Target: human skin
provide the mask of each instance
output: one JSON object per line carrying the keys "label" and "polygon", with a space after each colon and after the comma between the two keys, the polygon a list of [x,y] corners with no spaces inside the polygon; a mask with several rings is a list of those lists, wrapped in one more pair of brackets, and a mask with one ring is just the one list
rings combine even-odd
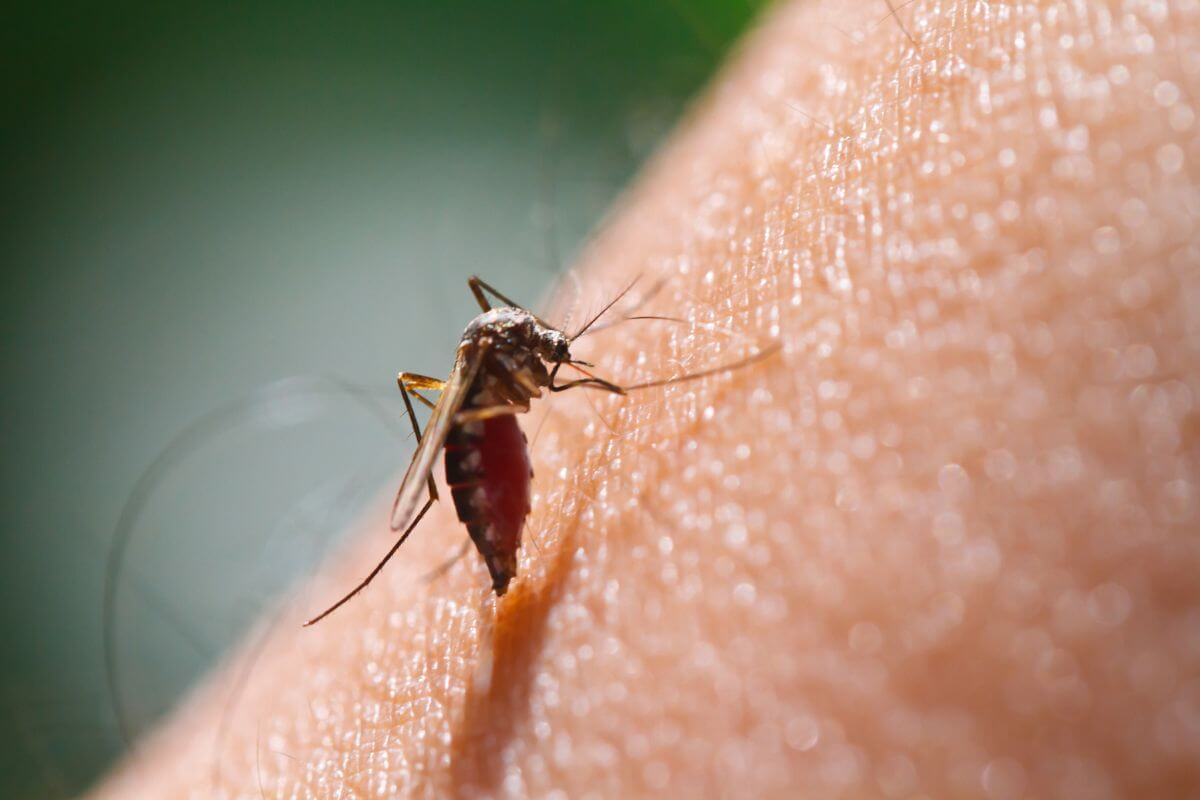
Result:
{"label": "human skin", "polygon": [[981,797],[1186,797],[1200,793],[1200,511],[1197,438],[1200,431],[1200,245],[1195,234],[1200,156],[1193,98],[1200,95],[1200,3],[921,0],[900,10],[916,46],[876,3],[788,4],[773,11],[638,183],[583,260],[578,309],[595,309],[635,276],[666,282],[646,310],[699,324],[631,321],[581,341],[578,354],[625,383],[723,363],[773,340],[782,353],[737,372],[622,397],[565,393],[522,420],[532,444],[535,495],[518,577],[502,600],[491,599],[484,567],[473,553],[433,583],[419,580],[466,536],[445,502],[365,593],[311,630],[298,624],[362,575],[391,543],[381,514],[340,562],[269,623],[251,670],[237,658],[95,794],[104,797],[480,796]]}

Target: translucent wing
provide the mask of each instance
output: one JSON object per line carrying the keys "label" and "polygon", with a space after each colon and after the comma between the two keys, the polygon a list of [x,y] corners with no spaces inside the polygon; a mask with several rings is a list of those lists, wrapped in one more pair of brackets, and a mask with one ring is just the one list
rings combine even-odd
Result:
{"label": "translucent wing", "polygon": [[407,527],[417,507],[431,472],[434,461],[445,442],[455,416],[464,402],[487,348],[477,345],[460,351],[454,367],[442,391],[438,402],[428,421],[425,429],[396,496],[391,517],[391,530],[399,530]]}

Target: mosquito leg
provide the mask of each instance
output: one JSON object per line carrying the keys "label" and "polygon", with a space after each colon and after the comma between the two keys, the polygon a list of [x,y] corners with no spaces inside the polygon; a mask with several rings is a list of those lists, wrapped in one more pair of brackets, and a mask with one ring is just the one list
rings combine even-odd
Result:
{"label": "mosquito leg", "polygon": [[[402,391],[407,390],[432,410],[437,405],[419,393],[417,389],[440,391],[444,388],[445,382],[439,379],[421,375],[414,373],[402,372],[397,376],[397,381]],[[417,439],[421,438],[418,432]]]}
{"label": "mosquito leg", "polygon": [[[390,550],[362,582],[333,605],[317,616],[304,623],[306,627],[319,622],[364,589],[382,569],[419,523],[438,497],[435,483],[432,474],[428,479],[429,498]],[[414,396],[424,404],[432,408],[436,405],[420,393],[418,389],[441,391],[446,384],[442,380],[414,373],[401,372],[397,378],[397,383],[402,395],[415,437],[420,441],[422,433],[416,418],[410,395]]]}
{"label": "mosquito leg", "polygon": [[749,366],[772,356],[776,354],[782,350],[782,343],[776,342],[761,349],[752,355],[735,362],[714,367],[665,379],[654,380],[622,387],[623,391],[631,391],[662,386],[691,381],[714,375],[735,371]]}
{"label": "mosquito leg", "polygon": [[540,317],[504,295],[477,276],[471,276],[468,280],[468,284],[482,310],[486,312],[492,309],[485,292],[491,295],[495,298],[510,307],[526,311],[541,325],[548,328],[553,327]]}
{"label": "mosquito leg", "polygon": [[569,381],[561,384],[555,384],[554,380],[563,361],[554,366],[550,374],[550,383],[549,388],[551,392],[561,392],[573,388],[583,386],[608,391],[615,394],[625,394],[625,389],[616,384],[598,377],[583,369],[575,363],[567,362],[570,367],[588,376],[587,378]]}
{"label": "mosquito leg", "polygon": [[391,548],[365,579],[339,600],[320,614],[305,622],[304,627],[316,624],[342,606],[370,584],[397,551],[430,509],[437,495],[429,498],[413,520]]}
{"label": "mosquito leg", "polygon": [[485,291],[508,306],[515,308],[526,310],[524,307],[504,295],[489,284],[477,276],[471,276],[468,281],[469,285],[479,301],[483,310],[490,310],[490,305],[487,305],[486,296],[483,294]]}
{"label": "mosquito leg", "polygon": [[514,415],[527,412],[529,408],[527,403],[523,405],[497,405],[471,409],[459,412],[454,419],[454,424],[459,425],[481,421],[494,417],[506,415]]}
{"label": "mosquito leg", "polygon": [[555,385],[553,381],[560,364],[556,364],[551,373],[550,392],[559,392],[581,386],[600,389],[623,395],[632,391],[681,383],[738,370],[749,366],[781,352],[782,344],[775,342],[752,355],[735,362],[663,379],[622,386],[597,377],[574,363],[566,362],[568,366],[590,377]]}
{"label": "mosquito leg", "polygon": [[466,539],[456,554],[423,576],[422,580],[425,582],[431,582],[439,578],[447,572],[460,560],[467,554],[472,543],[470,539]]}
{"label": "mosquito leg", "polygon": [[550,386],[550,392],[560,392],[579,387],[584,387],[597,389],[621,395],[625,394],[625,388],[602,379],[594,378],[587,378],[574,380],[561,384]]}
{"label": "mosquito leg", "polygon": [[476,276],[471,276],[468,280],[469,287],[481,308],[485,312],[491,310],[491,306],[482,288],[485,284]]}
{"label": "mosquito leg", "polygon": [[436,408],[436,403],[427,398],[415,389],[409,389],[409,392],[428,408],[432,410]]}
{"label": "mosquito leg", "polygon": [[[426,405],[432,408],[434,404],[417,392],[417,388],[439,391],[445,386],[444,382],[438,379],[412,373],[402,372],[398,375],[397,380],[416,439],[419,443],[422,435],[410,397],[410,391]],[[431,474],[427,481],[431,502],[439,498],[433,477]]]}
{"label": "mosquito leg", "polygon": [[436,391],[440,391],[444,388],[445,382],[444,380],[409,372],[400,372],[397,380],[407,388],[412,389],[424,389]]}

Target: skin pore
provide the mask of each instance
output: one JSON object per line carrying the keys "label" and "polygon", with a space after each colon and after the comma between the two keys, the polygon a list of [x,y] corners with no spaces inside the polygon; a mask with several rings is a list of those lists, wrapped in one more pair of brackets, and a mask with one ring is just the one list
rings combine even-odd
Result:
{"label": "skin pore", "polygon": [[97,792],[96,797],[631,796],[1098,798],[1183,796],[1200,788],[1200,415],[1200,247],[1195,236],[1200,165],[1194,98],[1200,95],[1200,3],[1045,0],[920,0],[900,10],[916,47],[876,3],[785,3],[770,14],[632,191],[583,260],[580,317],[639,275],[668,280],[644,312],[684,317],[696,326],[634,320],[580,341],[578,353],[607,377],[629,383],[727,362],[772,339],[785,346],[778,356],[734,373],[620,397],[572,392],[539,402],[521,422],[532,443],[534,498],[516,580],[498,603],[474,552],[433,583],[421,581],[466,535],[444,501],[367,591],[312,630],[298,623],[368,571],[392,540],[381,514],[345,557],[271,620],[252,670],[239,655]]}

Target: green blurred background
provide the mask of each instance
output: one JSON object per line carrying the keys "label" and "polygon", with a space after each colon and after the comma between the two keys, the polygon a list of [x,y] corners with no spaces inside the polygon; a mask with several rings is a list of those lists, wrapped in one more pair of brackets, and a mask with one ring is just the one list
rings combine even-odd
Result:
{"label": "green blurred background", "polygon": [[[164,712],[279,590],[315,564],[342,524],[370,502],[407,458],[393,381],[399,368],[439,375],[474,307],[464,279],[475,271],[517,298],[534,304],[622,186],[670,127],[756,11],[756,1],[475,2],[313,5],[306,4],[38,4],[6,9],[0,29],[0,185],[4,394],[2,475],[4,556],[0,561],[0,797],[54,797],[79,793],[111,763],[123,749],[103,672],[101,600],[109,544],[120,509],[146,467],[188,423],[247,397],[252,399],[196,430],[150,491],[125,561],[114,641],[129,724],[142,731]],[[366,389],[356,400],[311,376],[334,376]]]}

